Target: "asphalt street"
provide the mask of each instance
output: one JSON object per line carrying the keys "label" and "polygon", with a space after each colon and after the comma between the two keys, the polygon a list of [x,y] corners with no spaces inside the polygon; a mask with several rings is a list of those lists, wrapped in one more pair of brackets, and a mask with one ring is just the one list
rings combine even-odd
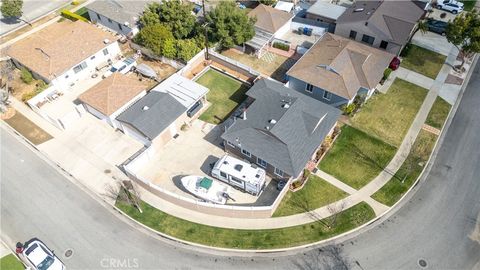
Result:
{"label": "asphalt street", "polygon": [[[9,245],[35,237],[40,238],[62,258],[69,269],[469,269],[479,267],[480,251],[480,116],[480,87],[479,64],[477,66],[463,99],[448,131],[431,170],[416,192],[401,209],[382,223],[362,234],[338,244],[301,251],[296,254],[271,254],[246,258],[228,254],[208,253],[154,236],[106,208],[42,159],[23,143],[2,128],[1,133],[1,236]],[[68,249],[73,249],[73,256],[66,258],[63,253]],[[425,264],[423,268],[419,265],[420,259]]]}
{"label": "asphalt street", "polygon": [[[23,11],[23,15],[20,19],[30,22],[70,2],[70,0],[25,0],[22,11]],[[0,36],[15,29],[26,24],[26,23],[20,20],[12,23],[11,21],[7,20],[0,13]]]}

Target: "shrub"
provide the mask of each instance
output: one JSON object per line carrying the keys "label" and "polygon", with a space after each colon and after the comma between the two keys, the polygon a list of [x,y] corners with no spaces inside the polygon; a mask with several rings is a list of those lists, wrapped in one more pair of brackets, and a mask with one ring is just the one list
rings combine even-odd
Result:
{"label": "shrub", "polygon": [[440,14],[440,18],[443,19],[448,15],[444,12]]}
{"label": "shrub", "polygon": [[274,42],[273,45],[274,48],[277,48],[285,51],[289,51],[290,47],[289,45],[279,42]]}
{"label": "shrub", "polygon": [[86,22],[90,22],[85,18],[68,10],[65,9],[61,11],[61,15],[64,17],[73,21],[80,20]]}
{"label": "shrub", "polygon": [[385,68],[383,75],[383,79],[384,81],[388,79],[392,71],[392,69],[388,68],[386,70]]}
{"label": "shrub", "polygon": [[32,91],[27,93],[23,94],[21,100],[24,102],[26,102],[40,93],[47,88],[48,88],[48,84],[47,84],[43,81],[41,80],[37,82],[35,90]]}
{"label": "shrub", "polygon": [[348,105],[344,105],[342,109],[344,114],[344,115],[348,115],[349,116],[353,114],[356,110],[357,106],[355,103],[352,103]]}
{"label": "shrub", "polygon": [[309,170],[305,169],[304,168],[303,174],[303,178],[302,176],[303,181],[306,181],[311,174],[311,172]]}
{"label": "shrub", "polygon": [[20,77],[23,82],[27,84],[29,84],[33,81],[33,77],[29,70],[24,67],[22,67]]}

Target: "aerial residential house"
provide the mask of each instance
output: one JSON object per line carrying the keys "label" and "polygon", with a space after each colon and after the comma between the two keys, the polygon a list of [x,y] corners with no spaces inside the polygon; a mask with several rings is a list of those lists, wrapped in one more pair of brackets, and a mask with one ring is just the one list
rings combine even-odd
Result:
{"label": "aerial residential house", "polygon": [[325,1],[320,0],[315,2],[315,3],[307,9],[305,17],[308,19],[314,20],[320,22],[335,24],[337,20],[348,8],[342,6],[333,4]]}
{"label": "aerial residential house", "polygon": [[138,21],[148,3],[154,0],[102,0],[100,1],[96,1],[86,6],[90,19],[93,22],[104,26],[122,35],[129,37],[133,37],[139,31],[138,26]]}
{"label": "aerial residential house", "polygon": [[389,65],[394,56],[387,52],[333,34],[327,33],[318,40],[287,73],[288,79],[288,87],[335,107],[339,107],[343,105],[352,103],[357,95],[363,95],[367,98],[370,97],[383,76],[383,72]]}
{"label": "aerial residential house", "polygon": [[300,176],[308,163],[313,158],[325,137],[331,133],[340,114],[339,110],[293,90],[278,82],[268,79],[261,79],[254,84],[247,94],[250,104],[245,110],[221,136],[224,141],[225,151],[264,168],[271,175],[276,178],[296,178]]}
{"label": "aerial residential house", "polygon": [[89,23],[78,20],[74,22],[66,20],[61,22],[55,23],[40,30],[15,43],[8,48],[7,53],[10,56],[17,67],[24,67],[31,71],[35,78],[44,80],[47,83],[51,84],[61,90],[67,89],[74,85],[79,81],[90,76],[95,72],[95,68],[115,59],[120,53],[120,49],[114,36],[100,29]]}
{"label": "aerial residential house", "polygon": [[109,76],[80,95],[78,98],[83,104],[86,110],[93,115],[117,129],[121,128],[120,123],[115,118],[127,108],[141,98],[146,95],[147,85],[134,76],[129,76],[116,72]]}
{"label": "aerial residential house", "polygon": [[261,56],[264,48],[266,46],[275,38],[279,38],[285,34],[290,30],[292,20],[294,16],[293,14],[279,9],[274,8],[270,6],[259,4],[257,7],[248,13],[248,16],[256,18],[256,22],[254,26],[255,30],[255,36],[251,40],[246,43],[246,45],[252,48],[257,56]]}
{"label": "aerial residential house", "polygon": [[126,134],[138,140],[147,147],[153,145],[160,146],[166,143],[177,134],[182,125],[189,122],[196,117],[205,99],[208,89],[205,87],[177,74],[173,74],[132,105],[131,105],[116,118],[120,123],[120,129]]}
{"label": "aerial residential house", "polygon": [[403,1],[387,0],[382,1],[357,1],[342,14],[337,20],[336,24],[335,34],[355,40],[360,41],[371,46],[382,49],[394,54],[398,55],[407,43],[417,27],[417,23],[425,14],[425,2],[410,0]]}

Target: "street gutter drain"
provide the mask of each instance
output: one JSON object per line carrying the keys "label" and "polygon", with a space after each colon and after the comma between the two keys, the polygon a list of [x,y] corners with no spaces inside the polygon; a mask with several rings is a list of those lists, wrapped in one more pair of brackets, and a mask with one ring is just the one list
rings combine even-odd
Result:
{"label": "street gutter drain", "polygon": [[418,262],[419,265],[423,268],[425,268],[427,266],[427,262],[423,259],[420,259]]}
{"label": "street gutter drain", "polygon": [[67,249],[64,254],[66,258],[70,258],[73,254],[73,250],[71,249]]}

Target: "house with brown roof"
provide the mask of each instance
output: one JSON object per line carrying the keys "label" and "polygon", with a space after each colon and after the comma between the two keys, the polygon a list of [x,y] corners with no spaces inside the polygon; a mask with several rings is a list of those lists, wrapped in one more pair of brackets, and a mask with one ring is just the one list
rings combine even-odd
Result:
{"label": "house with brown roof", "polygon": [[394,57],[394,55],[349,39],[344,38],[333,34],[327,33],[313,45],[291,69],[287,72],[288,80],[287,86],[323,102],[336,107],[352,103],[356,96],[361,96],[370,97],[383,76],[384,71]]}
{"label": "house with brown roof", "polygon": [[256,8],[249,12],[248,15],[250,17],[256,18],[256,22],[254,26],[256,35],[249,41],[245,44],[250,47],[255,51],[257,55],[260,55],[264,47],[271,41],[275,38],[278,38],[282,36],[290,30],[292,20],[294,15],[283,10],[277,9],[263,4],[259,4]]}
{"label": "house with brown roof", "polygon": [[394,54],[398,55],[407,43],[417,27],[417,23],[425,14],[425,2],[413,0],[400,1],[392,0],[385,0],[381,1],[357,1],[350,7],[338,18],[336,23],[335,34],[355,40],[360,41],[371,46],[382,49]]}
{"label": "house with brown roof", "polygon": [[139,80],[134,76],[129,76],[116,72],[104,79],[80,95],[78,98],[83,104],[84,108],[90,113],[99,119],[106,122],[113,127],[120,130],[121,125],[115,118],[134,103],[146,95],[147,85]]}
{"label": "house with brown roof", "polygon": [[25,67],[30,70],[35,78],[44,80],[45,82],[53,85],[62,90],[68,89],[79,81],[90,76],[95,72],[95,68],[115,59],[121,52],[115,37],[111,34],[89,23],[78,20],[74,22],[65,19],[64,21],[52,24],[18,41],[9,47],[6,54],[10,56],[17,67]]}

